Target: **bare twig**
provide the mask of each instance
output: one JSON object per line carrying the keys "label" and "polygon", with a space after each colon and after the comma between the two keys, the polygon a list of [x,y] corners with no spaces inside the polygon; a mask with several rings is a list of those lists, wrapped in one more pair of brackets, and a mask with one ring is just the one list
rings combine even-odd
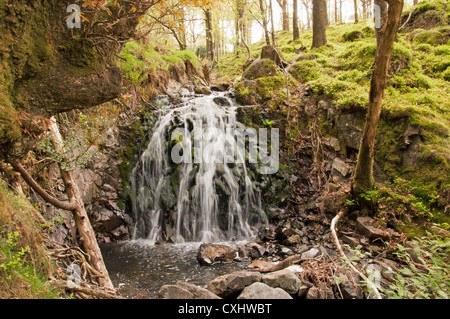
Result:
{"label": "bare twig", "polygon": [[370,280],[360,271],[354,266],[345,254],[339,242],[335,228],[338,221],[343,215],[344,213],[345,212],[341,211],[332,219],[331,226],[331,230],[335,245],[336,245],[339,252],[342,257],[352,270],[358,274],[367,284],[374,293],[377,298],[378,299],[382,299],[382,298],[377,288],[374,283]]}

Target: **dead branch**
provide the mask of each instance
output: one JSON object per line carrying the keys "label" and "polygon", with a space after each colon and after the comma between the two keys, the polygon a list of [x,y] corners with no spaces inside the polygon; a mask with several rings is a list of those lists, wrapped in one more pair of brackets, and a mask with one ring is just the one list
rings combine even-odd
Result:
{"label": "dead branch", "polygon": [[29,186],[46,201],[56,207],[62,209],[72,211],[76,209],[78,205],[76,203],[72,202],[67,203],[63,202],[48,194],[33,178],[21,164],[17,162],[10,162],[11,166],[18,172],[20,173],[22,177]]}
{"label": "dead branch", "polygon": [[382,299],[382,298],[375,284],[370,280],[360,271],[354,266],[345,254],[339,242],[335,228],[338,221],[343,215],[344,213],[345,212],[341,211],[332,219],[331,226],[331,230],[335,245],[336,245],[339,252],[342,257],[351,269],[359,275],[367,284],[374,293],[377,298],[378,299]]}

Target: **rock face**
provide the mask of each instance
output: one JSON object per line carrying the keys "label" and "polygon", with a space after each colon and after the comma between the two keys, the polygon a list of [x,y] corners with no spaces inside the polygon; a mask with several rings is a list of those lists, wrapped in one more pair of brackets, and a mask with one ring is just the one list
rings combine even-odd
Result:
{"label": "rock face", "polygon": [[287,292],[280,288],[275,288],[271,287],[266,284],[259,282],[255,282],[249,286],[244,288],[240,295],[236,299],[293,299]]}
{"label": "rock face", "polygon": [[198,262],[202,265],[210,265],[217,262],[229,262],[233,261],[236,257],[236,250],[229,246],[225,245],[205,243],[200,246],[198,251],[197,258]]}
{"label": "rock face", "polygon": [[238,271],[226,275],[220,276],[216,278],[211,281],[206,285],[206,289],[219,296],[223,298],[230,298],[237,295],[246,287],[256,282],[260,282],[262,277],[261,273],[252,271]]}

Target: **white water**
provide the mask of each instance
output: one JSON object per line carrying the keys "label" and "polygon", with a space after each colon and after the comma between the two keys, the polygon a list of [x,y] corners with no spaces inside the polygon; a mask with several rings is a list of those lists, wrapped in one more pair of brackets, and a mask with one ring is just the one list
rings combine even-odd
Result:
{"label": "white water", "polygon": [[[156,123],[147,148],[143,153],[132,172],[130,182],[132,194],[132,206],[135,223],[133,239],[144,238],[153,244],[159,240],[170,241],[175,243],[194,242],[212,242],[244,240],[254,236],[255,228],[262,223],[268,223],[261,205],[261,195],[250,176],[245,161],[245,151],[238,151],[233,156],[240,159],[239,163],[230,163],[229,149],[237,150],[235,136],[230,133],[231,129],[242,126],[236,119],[236,107],[229,98],[229,107],[220,106],[213,101],[215,96],[203,96],[189,99],[184,106],[174,109],[167,106]],[[184,155],[188,154],[180,164],[174,163],[172,155],[174,142],[171,143],[171,136],[181,140],[179,133],[173,134],[175,128],[186,130],[191,136],[183,134],[182,143],[177,144],[179,149],[188,150]],[[203,142],[200,146],[194,139],[200,136]]]}

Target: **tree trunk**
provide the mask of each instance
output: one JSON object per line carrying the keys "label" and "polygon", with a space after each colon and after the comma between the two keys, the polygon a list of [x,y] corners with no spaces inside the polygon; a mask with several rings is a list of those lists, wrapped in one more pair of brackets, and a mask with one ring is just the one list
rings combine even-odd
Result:
{"label": "tree trunk", "polygon": [[360,146],[354,178],[352,182],[352,190],[354,197],[373,189],[374,185],[373,172],[373,167],[375,136],[381,112],[381,104],[385,87],[390,58],[400,21],[403,4],[403,0],[390,0],[388,9],[387,20],[380,32],[380,36],[378,41],[374,67],[369,96],[368,110],[363,135]]}
{"label": "tree trunk", "polygon": [[209,8],[205,8],[207,9],[204,9],[205,14],[206,34],[206,58],[211,61],[215,60],[214,59],[214,48],[213,44],[212,27],[212,20],[211,9]]}
{"label": "tree trunk", "polygon": [[264,30],[265,40],[267,45],[270,45],[270,40],[267,26],[266,13],[265,7],[263,1],[264,0],[259,0],[259,4],[262,17],[263,28]]}
{"label": "tree trunk", "polygon": [[335,23],[338,23],[338,13],[337,4],[337,0],[334,0],[334,17]]}
{"label": "tree trunk", "polygon": [[357,2],[359,0],[354,0],[354,22],[355,24],[358,23],[358,17]]}
{"label": "tree trunk", "polygon": [[[98,273],[100,277],[98,278],[100,286],[114,290],[114,288],[109,276],[99,247],[92,227],[85,209],[81,194],[71,172],[64,170],[60,165],[60,174],[65,186],[66,192],[70,203],[75,204],[74,210],[72,210],[79,234],[81,238],[84,250],[89,257],[88,261]],[[49,127],[50,132],[52,133],[53,143],[55,150],[64,156],[64,144],[55,119],[53,116],[50,120],[51,123]]]}
{"label": "tree trunk", "polygon": [[288,5],[288,1],[286,0],[277,0],[277,2],[279,5],[282,11],[282,30],[285,31],[289,31],[289,16]]}
{"label": "tree trunk", "polygon": [[272,44],[275,48],[275,41],[274,20],[273,13],[272,0],[269,0],[270,6],[269,6],[271,21],[271,34]]}
{"label": "tree trunk", "polygon": [[326,0],[313,0],[313,37],[312,48],[317,48],[326,45],[327,41],[326,36],[326,23],[327,19],[326,6]]}
{"label": "tree trunk", "polygon": [[387,16],[387,4],[386,0],[375,0],[374,3],[374,12],[375,32],[378,44],[380,42],[380,38],[382,33],[382,29],[386,22]]}
{"label": "tree trunk", "polygon": [[295,40],[299,39],[299,35],[298,18],[298,0],[293,0],[293,40]]}
{"label": "tree trunk", "polygon": [[307,21],[306,20],[307,29],[311,29],[311,21],[310,6],[311,0],[302,0],[303,5],[305,9]]}

